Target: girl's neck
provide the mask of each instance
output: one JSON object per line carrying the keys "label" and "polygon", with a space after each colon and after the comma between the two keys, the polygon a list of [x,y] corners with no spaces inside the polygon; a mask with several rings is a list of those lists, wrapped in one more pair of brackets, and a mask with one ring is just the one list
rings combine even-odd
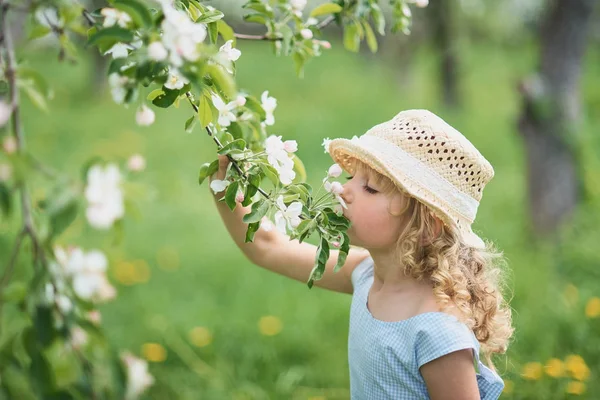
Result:
{"label": "girl's neck", "polygon": [[404,275],[403,268],[396,256],[388,252],[368,249],[374,261],[374,283],[377,287],[386,291],[396,293],[422,291],[427,294],[431,293],[432,285],[431,280],[424,280],[420,281],[410,276]]}

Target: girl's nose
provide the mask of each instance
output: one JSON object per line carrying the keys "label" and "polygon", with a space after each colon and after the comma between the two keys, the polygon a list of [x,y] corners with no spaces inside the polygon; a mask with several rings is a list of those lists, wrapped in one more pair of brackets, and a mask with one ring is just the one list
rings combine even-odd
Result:
{"label": "girl's nose", "polygon": [[340,195],[345,202],[347,203],[351,203],[353,200],[353,196],[352,189],[350,183],[351,182],[349,182],[344,185],[343,186],[344,190],[343,191]]}

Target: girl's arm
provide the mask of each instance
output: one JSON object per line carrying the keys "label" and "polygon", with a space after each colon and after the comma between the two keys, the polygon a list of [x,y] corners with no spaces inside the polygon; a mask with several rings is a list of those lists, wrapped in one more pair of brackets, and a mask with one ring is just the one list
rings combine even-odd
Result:
{"label": "girl's arm", "polygon": [[[301,243],[297,240],[292,240],[275,229],[268,231],[260,229],[256,232],[253,243],[245,243],[247,225],[242,220],[243,216],[250,212],[250,206],[244,207],[238,204],[234,211],[230,210],[226,204],[218,201],[225,193],[221,192],[214,196],[218,210],[233,240],[251,262],[264,268],[302,282],[307,282],[314,265],[317,247],[307,243]],[[339,251],[331,251],[323,278],[315,282],[316,286],[339,292],[352,294],[353,290],[351,279],[351,273],[359,263],[369,256],[369,252],[361,248],[351,247],[344,265],[338,273],[334,273],[333,269],[337,262]],[[219,156],[219,170],[212,179],[224,179],[229,160],[226,156]]]}
{"label": "girl's arm", "polygon": [[474,355],[472,349],[464,349],[447,354],[423,365],[420,369],[421,374],[425,381],[429,394],[431,400],[479,400],[480,397],[473,360]]}

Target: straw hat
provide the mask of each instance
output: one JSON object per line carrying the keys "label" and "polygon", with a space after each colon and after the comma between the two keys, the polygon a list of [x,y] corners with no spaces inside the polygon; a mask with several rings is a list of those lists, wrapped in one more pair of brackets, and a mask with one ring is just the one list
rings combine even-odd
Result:
{"label": "straw hat", "polygon": [[345,139],[334,139],[329,144],[329,152],[333,160],[352,175],[350,159],[356,158],[391,179],[400,187],[426,205],[448,226],[453,225],[460,231],[464,242],[468,245],[479,248],[485,247],[483,240],[473,232],[471,226],[475,219],[484,186],[494,177],[494,169],[468,139],[438,116],[427,110],[406,110],[397,114],[393,119],[375,126],[360,137],[355,137],[351,140]]}

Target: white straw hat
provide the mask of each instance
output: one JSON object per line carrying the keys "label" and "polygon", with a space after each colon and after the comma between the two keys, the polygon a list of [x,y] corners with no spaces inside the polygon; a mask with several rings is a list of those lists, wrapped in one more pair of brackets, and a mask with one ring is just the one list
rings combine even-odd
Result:
{"label": "white straw hat", "polygon": [[408,193],[426,205],[447,225],[454,225],[459,231],[465,244],[478,248],[486,247],[484,241],[473,232],[471,226],[475,219],[484,186],[494,177],[494,169],[468,139],[438,116],[427,110],[408,110],[398,113],[393,119],[370,128],[364,135],[351,139],[337,139],[330,141],[328,149],[334,161],[352,175],[350,159],[356,158],[391,179]]}

